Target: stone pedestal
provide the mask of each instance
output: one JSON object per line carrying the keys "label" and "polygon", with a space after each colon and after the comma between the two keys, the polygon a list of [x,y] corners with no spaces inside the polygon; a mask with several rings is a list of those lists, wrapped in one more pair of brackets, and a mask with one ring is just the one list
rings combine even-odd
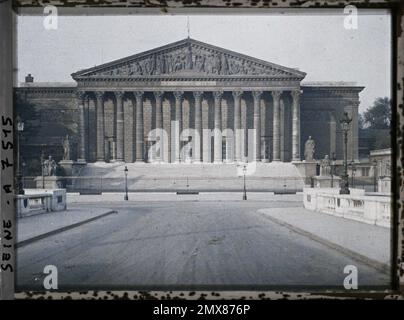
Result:
{"label": "stone pedestal", "polygon": [[378,181],[378,192],[383,193],[391,193],[391,177],[385,176],[387,177],[380,177]]}
{"label": "stone pedestal", "polygon": [[43,176],[39,176],[34,179],[35,180],[36,188],[41,189],[56,189],[63,188],[63,177],[59,176],[47,176],[41,177]]}
{"label": "stone pedestal", "polygon": [[64,176],[68,177],[75,176],[79,175],[81,168],[83,168],[83,166],[86,166],[86,162],[82,160],[77,162],[70,160],[62,160],[59,162],[59,166],[63,169]]}
{"label": "stone pedestal", "polygon": [[333,176],[331,179],[331,176],[317,176],[313,178],[314,180],[314,187],[317,188],[339,188],[341,178],[337,176]]}
{"label": "stone pedestal", "polygon": [[292,161],[292,164],[294,164],[298,170],[300,175],[301,175],[304,180],[304,184],[309,185],[311,184],[311,179],[316,176],[316,170],[317,162],[315,161]]}
{"label": "stone pedestal", "polygon": [[59,163],[59,165],[63,171],[63,175],[68,176],[72,176],[73,174],[73,169],[74,161],[72,160],[61,160]]}
{"label": "stone pedestal", "polygon": [[28,216],[38,214],[56,211],[63,211],[67,209],[66,198],[66,189],[25,189],[26,193],[23,195],[17,195],[17,217],[19,218]]}

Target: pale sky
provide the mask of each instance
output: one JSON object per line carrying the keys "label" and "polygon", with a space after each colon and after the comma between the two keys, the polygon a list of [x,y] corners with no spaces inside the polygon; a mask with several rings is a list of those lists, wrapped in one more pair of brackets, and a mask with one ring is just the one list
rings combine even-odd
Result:
{"label": "pale sky", "polygon": [[[376,97],[391,96],[391,17],[387,10],[359,11],[358,29],[344,29],[344,16],[342,8],[334,11],[324,11],[320,14],[307,13],[303,15],[290,14],[276,15],[189,15],[191,38],[288,67],[295,68],[308,73],[304,81],[353,81],[365,88],[360,97],[362,111],[372,104]],[[37,82],[72,82],[71,73],[167,44],[187,37],[187,15],[87,16],[59,16],[57,30],[46,30],[43,25],[43,16],[18,16],[17,45],[18,63],[18,81],[22,83],[26,74],[31,73]]]}

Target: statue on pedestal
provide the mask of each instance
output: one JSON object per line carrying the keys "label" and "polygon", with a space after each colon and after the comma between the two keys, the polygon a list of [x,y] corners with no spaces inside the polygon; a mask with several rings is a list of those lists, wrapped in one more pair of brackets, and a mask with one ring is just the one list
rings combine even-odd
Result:
{"label": "statue on pedestal", "polygon": [[192,137],[190,137],[188,141],[184,142],[183,153],[184,158],[185,162],[190,162],[192,159],[192,148],[193,150],[192,143]]}
{"label": "statue on pedestal", "polygon": [[305,161],[312,161],[314,160],[315,148],[315,142],[310,135],[309,137],[305,144],[304,154],[305,158]]}
{"label": "statue on pedestal", "polygon": [[328,155],[325,155],[324,159],[321,161],[320,170],[320,176],[330,176],[331,174],[331,162]]}
{"label": "statue on pedestal", "polygon": [[70,149],[70,144],[69,135],[66,135],[66,136],[63,141],[63,149],[64,151],[63,156],[63,160],[71,160]]}
{"label": "statue on pedestal", "polygon": [[55,161],[55,160],[52,159],[52,155],[51,157],[50,154],[48,159],[44,161],[43,166],[44,166],[43,170],[44,176],[56,176],[56,173],[57,165]]}
{"label": "statue on pedestal", "polygon": [[391,177],[391,166],[390,161],[384,161],[382,160],[380,164],[379,172],[379,176],[382,177]]}

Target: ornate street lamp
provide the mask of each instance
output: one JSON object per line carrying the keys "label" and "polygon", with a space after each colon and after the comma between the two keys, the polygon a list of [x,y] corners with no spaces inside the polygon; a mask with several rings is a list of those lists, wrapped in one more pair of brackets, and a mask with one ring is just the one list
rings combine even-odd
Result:
{"label": "ornate street lamp", "polygon": [[247,200],[246,182],[246,174],[247,168],[245,164],[243,167],[243,185],[244,183],[243,192],[243,200]]}
{"label": "ornate street lamp", "polygon": [[344,114],[341,120],[340,119],[341,128],[343,132],[344,142],[344,172],[342,176],[341,177],[341,182],[339,194],[350,194],[349,186],[348,165],[347,158],[348,140],[348,136],[349,126],[352,120],[353,119],[349,118],[348,113],[344,111]]}
{"label": "ornate street lamp", "polygon": [[20,136],[24,129],[24,123],[18,115],[16,119],[17,127],[17,194],[23,195],[24,194],[24,190],[22,184],[22,179],[20,150]]}
{"label": "ornate street lamp", "polygon": [[26,163],[23,159],[22,162],[22,187],[24,191],[25,187],[25,181],[24,177],[26,172]]}
{"label": "ornate street lamp", "polygon": [[331,160],[331,188],[335,187],[334,186],[334,173],[336,162],[336,157],[335,153],[332,153]]}
{"label": "ornate street lamp", "polygon": [[127,179],[128,169],[126,165],[124,170],[125,178],[125,193],[124,200],[126,200],[127,202],[128,198],[128,192]]}

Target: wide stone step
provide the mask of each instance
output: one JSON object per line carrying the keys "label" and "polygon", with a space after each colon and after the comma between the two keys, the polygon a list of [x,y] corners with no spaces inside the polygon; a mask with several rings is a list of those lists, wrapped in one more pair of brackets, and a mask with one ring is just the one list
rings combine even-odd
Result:
{"label": "wide stone step", "polygon": [[[127,187],[129,191],[174,191],[178,192],[239,191],[244,189],[243,167],[235,164],[178,164],[112,163],[96,163],[87,165],[81,172],[79,177],[67,179],[68,190],[86,193],[105,191],[121,191],[125,189],[125,175],[124,170],[127,166]],[[246,188],[255,191],[268,191],[280,193],[291,193],[302,190],[304,185],[303,180],[295,166],[290,163],[248,163],[246,167]]]}

